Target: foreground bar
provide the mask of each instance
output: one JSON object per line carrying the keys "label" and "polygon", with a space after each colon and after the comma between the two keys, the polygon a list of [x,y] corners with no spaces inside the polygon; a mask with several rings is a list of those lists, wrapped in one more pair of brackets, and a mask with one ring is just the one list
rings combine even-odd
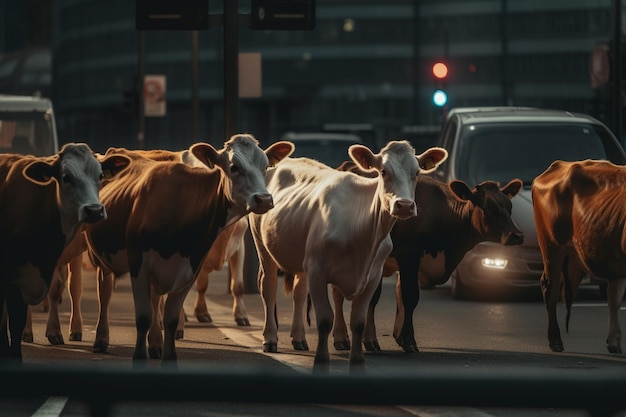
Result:
{"label": "foreground bar", "polygon": [[[124,401],[185,401],[273,403],[451,406],[523,408],[552,408],[585,410],[595,417],[608,417],[626,409],[626,375],[621,368],[611,372],[590,369],[582,373],[560,368],[539,369],[496,368],[487,370],[460,372],[458,368],[439,366],[425,367],[419,373],[400,375],[376,375],[368,373],[368,369],[348,375],[330,375],[317,372],[306,374],[290,371],[279,372],[254,365],[221,367],[208,364],[198,363],[191,366],[140,367],[136,366],[98,366],[67,364],[59,365],[6,365],[0,367],[3,388],[0,392],[2,398],[31,398],[43,396],[62,396],[82,400],[89,404],[94,415],[106,416],[111,405]],[[107,395],[101,395],[103,386]]]}

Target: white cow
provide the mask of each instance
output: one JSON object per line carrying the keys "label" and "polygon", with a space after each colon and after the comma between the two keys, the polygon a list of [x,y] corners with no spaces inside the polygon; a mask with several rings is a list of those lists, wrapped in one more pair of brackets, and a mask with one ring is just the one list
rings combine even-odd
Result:
{"label": "white cow", "polygon": [[[274,196],[275,208],[262,216],[250,213],[250,225],[260,261],[259,282],[265,310],[263,351],[276,352],[278,340],[276,319],[277,269],[307,278],[315,314],[319,338],[315,359],[316,367],[327,365],[329,361],[328,338],[333,322],[333,314],[328,295],[328,283],[337,286],[348,300],[352,300],[351,327],[353,340],[361,340],[369,301],[381,278],[383,263],[392,249],[389,232],[397,219],[406,219],[416,215],[415,190],[418,173],[432,171],[447,158],[447,152],[440,148],[432,148],[418,156],[408,141],[391,141],[377,155],[363,145],[352,145],[348,151],[350,158],[365,170],[377,170],[379,174],[376,178],[367,178],[340,171],[306,158],[288,158],[266,173],[268,191]],[[350,365],[365,363],[361,343],[353,343],[350,353]]]}

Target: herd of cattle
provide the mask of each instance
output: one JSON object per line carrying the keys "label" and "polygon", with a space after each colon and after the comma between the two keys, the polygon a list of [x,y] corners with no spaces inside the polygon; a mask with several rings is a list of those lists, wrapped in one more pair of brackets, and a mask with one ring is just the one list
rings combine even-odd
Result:
{"label": "herd of cattle", "polygon": [[[433,171],[448,157],[445,149],[433,147],[418,155],[408,141],[391,141],[377,154],[361,144],[348,148],[349,160],[337,169],[308,158],[291,158],[294,144],[279,140],[263,150],[253,136],[241,133],[230,138],[219,151],[208,143],[197,143],[184,151],[110,149],[103,155],[95,153],[84,143],[67,143],[56,155],[41,157],[12,154],[0,154],[0,233],[4,250],[0,251],[0,303],[4,306],[0,336],[0,359],[22,362],[21,342],[33,339],[28,306],[49,299],[49,316],[46,333],[51,344],[64,344],[56,305],[69,274],[72,309],[69,340],[82,340],[82,323],[79,304],[83,252],[96,267],[100,310],[93,351],[106,352],[109,344],[109,304],[115,278],[130,273],[137,337],[133,359],[176,360],[175,340],[183,336],[183,303],[195,282],[197,290],[194,312],[199,321],[211,321],[205,299],[209,273],[230,264],[234,318],[239,326],[250,325],[243,300],[244,233],[250,228],[259,258],[259,288],[265,310],[263,350],[275,353],[278,343],[276,304],[279,270],[284,271],[284,285],[295,300],[291,330],[293,349],[308,350],[304,322],[307,299],[313,304],[318,335],[314,366],[327,366],[329,359],[328,340],[332,330],[335,349],[350,350],[350,365],[364,363],[363,349],[379,351],[374,316],[383,277],[398,272],[396,321],[392,335],[406,352],[417,352],[412,316],[419,301],[419,282],[444,283],[466,253],[482,240],[514,245],[522,243],[524,237],[511,219],[511,200],[524,185],[517,178],[504,185],[488,180],[472,188],[460,180],[445,184],[422,174]],[[626,285],[626,213],[621,204],[621,192],[626,181],[625,169],[605,161],[554,162],[532,185],[538,239],[545,267],[541,283],[548,314],[548,338],[552,351],[564,350],[555,314],[557,301],[563,297],[569,311],[581,278],[585,271],[608,281],[609,320],[608,351],[621,354],[620,306]],[[345,299],[351,300],[350,333],[341,311]],[[333,310],[327,290],[332,290]]]}

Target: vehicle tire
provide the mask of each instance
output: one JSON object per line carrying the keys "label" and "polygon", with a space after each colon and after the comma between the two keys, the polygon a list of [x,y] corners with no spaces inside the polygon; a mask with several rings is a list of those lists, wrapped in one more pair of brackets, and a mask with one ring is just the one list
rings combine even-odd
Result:
{"label": "vehicle tire", "polygon": [[458,300],[468,300],[470,297],[469,290],[462,283],[456,271],[454,271],[450,277],[451,283],[451,291],[453,299]]}

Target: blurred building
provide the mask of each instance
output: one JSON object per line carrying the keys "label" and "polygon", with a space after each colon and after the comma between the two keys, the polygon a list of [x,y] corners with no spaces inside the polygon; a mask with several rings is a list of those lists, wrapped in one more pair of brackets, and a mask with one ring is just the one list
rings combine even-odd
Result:
{"label": "blurred building", "polygon": [[[590,54],[598,42],[607,42],[611,36],[611,0],[376,0],[317,0],[316,28],[312,31],[262,31],[241,27],[238,33],[240,52],[260,52],[262,57],[262,97],[241,99],[239,103],[239,130],[255,134],[264,146],[276,140],[286,131],[320,130],[329,125],[356,126],[375,146],[401,135],[407,125],[439,125],[446,107],[514,104],[557,108],[594,114],[602,119],[606,117],[607,94],[590,86]],[[109,146],[137,146],[137,122],[129,96],[138,72],[139,36],[135,28],[133,1],[58,0],[51,4],[52,94],[57,111],[61,140],[84,140],[100,151]],[[198,67],[194,68],[192,31],[144,31],[145,73],[166,75],[166,116],[145,118],[145,147],[179,149],[199,140],[220,145],[224,140],[222,27],[214,26],[198,33]],[[448,64],[449,74],[442,84],[449,98],[443,109],[431,103],[436,83],[430,69],[438,59]],[[14,43],[11,31],[20,32],[10,14],[0,13],[1,46]],[[197,134],[192,133],[192,86],[198,85]],[[14,9],[14,2],[0,0],[0,12]],[[220,13],[222,1],[210,0],[211,13]],[[239,0],[240,14],[250,12],[249,1]],[[31,11],[50,1],[25,2]],[[0,71],[0,89],[6,88]],[[197,84],[192,80],[197,69]]]}

